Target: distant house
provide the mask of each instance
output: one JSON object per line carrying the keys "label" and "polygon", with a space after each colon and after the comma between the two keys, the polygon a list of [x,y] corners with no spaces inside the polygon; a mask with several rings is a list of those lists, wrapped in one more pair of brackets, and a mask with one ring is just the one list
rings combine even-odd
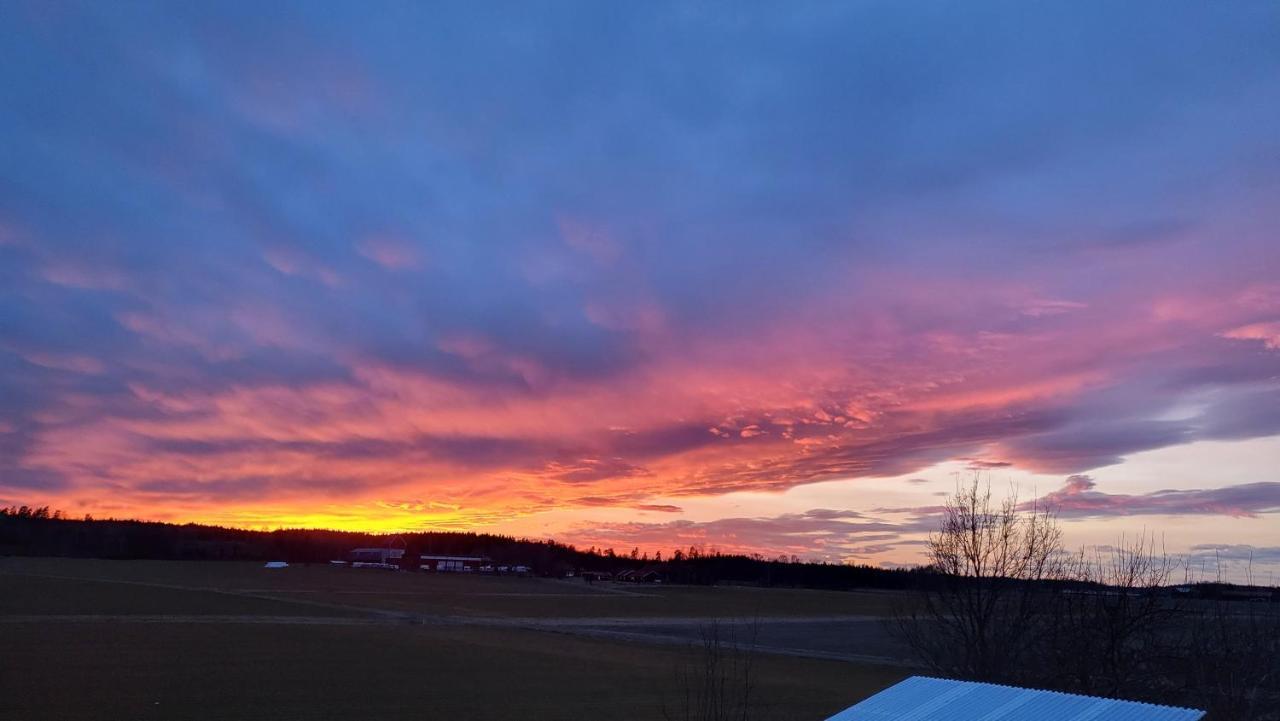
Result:
{"label": "distant house", "polygon": [[[419,568],[426,571],[445,572],[458,572],[467,573],[479,571],[482,566],[487,566],[488,560],[482,557],[464,556],[422,555],[418,558],[420,562]],[[493,567],[489,566],[490,572]]]}
{"label": "distant house", "polygon": [[646,583],[662,583],[665,577],[662,566],[651,564],[638,569],[631,569],[622,571],[614,575],[614,580],[621,582]]}
{"label": "distant house", "polygon": [[990,684],[921,677],[909,678],[831,717],[826,721],[886,721],[892,719],[909,719],[916,721],[1196,721],[1206,715],[1203,711],[1135,702]]}

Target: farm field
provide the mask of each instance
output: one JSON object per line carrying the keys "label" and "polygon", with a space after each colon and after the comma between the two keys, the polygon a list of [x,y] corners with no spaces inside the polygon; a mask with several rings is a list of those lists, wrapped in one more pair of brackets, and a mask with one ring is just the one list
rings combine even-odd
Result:
{"label": "farm field", "polygon": [[873,616],[887,608],[892,596],[728,588],[629,587],[538,579],[454,577],[313,566],[270,571],[252,563],[129,561],[0,558],[0,719],[154,719],[287,718],[310,719],[562,719],[597,713],[620,719],[658,719],[680,691],[675,668],[697,660],[694,646],[707,620],[716,617],[738,629],[750,627],[763,652],[755,655],[755,698],[759,718],[820,719],[908,675],[900,665],[867,662],[859,653],[888,658],[895,653]]}
{"label": "farm field", "polygon": [[643,585],[602,583],[589,584],[577,579],[551,579],[392,572],[317,564],[272,571],[256,563],[192,561],[111,561],[84,559],[0,558],[0,572],[85,580],[104,580],[187,590],[208,590],[298,602],[426,614],[452,614],[472,616],[585,617],[721,616],[725,617],[858,615],[879,616],[890,614],[899,597],[881,592],[837,592],[785,589]]}

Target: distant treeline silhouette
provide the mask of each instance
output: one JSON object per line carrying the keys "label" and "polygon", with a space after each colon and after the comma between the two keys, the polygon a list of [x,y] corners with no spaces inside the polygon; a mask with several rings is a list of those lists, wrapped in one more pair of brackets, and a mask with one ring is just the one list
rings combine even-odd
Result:
{"label": "distant treeline silhouette", "polygon": [[461,532],[423,532],[380,534],[319,529],[287,529],[259,531],[198,524],[177,524],[149,521],[70,517],[49,507],[0,507],[0,555],[79,557],[113,559],[204,560],[284,560],[295,563],[322,563],[343,558],[354,547],[403,547],[407,554],[473,555],[491,558],[496,564],[527,565],[539,574],[561,576],[571,572],[615,573],[643,568],[656,570],[668,582],[698,584],[728,583],[842,590],[856,588],[902,589],[928,584],[933,574],[927,569],[900,570],[863,565],[804,562],[793,556],[770,558],[759,555],[724,554],[695,547],[677,549],[651,557],[636,550],[619,553],[614,549],[581,548],[549,540],[536,540],[492,534]]}

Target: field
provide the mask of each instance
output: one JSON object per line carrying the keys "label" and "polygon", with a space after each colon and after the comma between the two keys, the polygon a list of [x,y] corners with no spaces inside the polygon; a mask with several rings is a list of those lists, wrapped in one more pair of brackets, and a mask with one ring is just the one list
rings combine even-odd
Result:
{"label": "field", "polygon": [[900,650],[886,636],[879,620],[897,600],[888,594],[728,588],[586,584],[581,581],[416,574],[317,566],[271,570],[252,563],[75,560],[0,558],[0,719],[564,719],[594,712],[616,719],[657,719],[682,691],[674,669],[698,658],[694,642],[712,620],[756,640],[754,705],[759,718],[820,719],[905,676]]}

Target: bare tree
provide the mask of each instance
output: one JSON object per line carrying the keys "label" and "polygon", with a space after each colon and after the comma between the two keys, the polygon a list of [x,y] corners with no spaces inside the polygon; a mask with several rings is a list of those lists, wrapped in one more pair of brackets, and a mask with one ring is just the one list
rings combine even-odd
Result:
{"label": "bare tree", "polygon": [[664,699],[662,711],[667,721],[748,721],[753,717],[755,681],[753,677],[759,621],[748,624],[724,624],[714,621],[700,628],[700,642],[694,647],[692,656],[676,668],[673,687],[675,699]]}
{"label": "bare tree", "polygon": [[1111,696],[1147,697],[1159,694],[1163,685],[1159,668],[1161,660],[1174,652],[1170,630],[1179,615],[1179,604],[1164,593],[1175,564],[1163,549],[1157,550],[1155,539],[1145,533],[1132,540],[1121,538],[1117,545],[1082,550],[1062,566],[1060,580],[1051,586],[1051,599],[1044,607],[1040,651],[1035,666],[1042,685],[1078,692]]}
{"label": "bare tree", "polygon": [[895,620],[895,627],[925,665],[943,675],[1185,705],[1208,710],[1213,721],[1280,721],[1280,609],[1269,589],[1220,583],[1174,589],[1169,586],[1176,562],[1146,533],[1111,546],[1065,554],[1053,511],[1009,498],[994,503],[989,488],[975,477],[946,502],[940,529],[929,538],[928,553],[934,573],[924,575],[927,585]]}
{"label": "bare tree", "polygon": [[1039,581],[1061,577],[1064,561],[1060,532],[1053,514],[1045,507],[1019,505],[1015,492],[997,504],[993,500],[989,485],[976,475],[963,486],[945,504],[941,528],[928,539],[928,557],[937,575],[931,585],[896,620],[895,628],[926,665],[939,673],[977,680],[1015,680],[1040,633],[1039,602],[1044,593]]}

